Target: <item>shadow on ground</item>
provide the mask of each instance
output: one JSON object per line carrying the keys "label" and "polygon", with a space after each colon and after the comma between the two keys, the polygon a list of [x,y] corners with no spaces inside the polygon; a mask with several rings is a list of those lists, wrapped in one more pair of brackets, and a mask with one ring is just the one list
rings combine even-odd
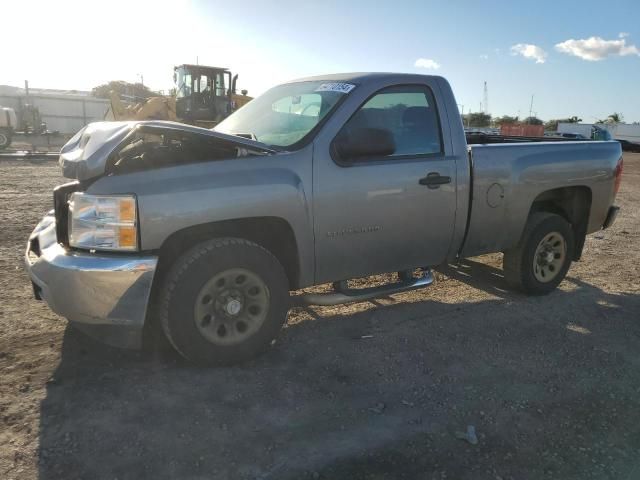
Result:
{"label": "shadow on ground", "polygon": [[[221,369],[200,369],[185,363],[171,353],[153,356],[117,350],[96,343],[72,329],[66,330],[61,360],[41,407],[39,466],[41,479],[75,478],[374,479],[405,478],[564,478],[640,478],[640,376],[638,353],[640,348],[639,295],[611,295],[591,285],[571,278],[567,280],[568,289],[535,299],[508,292],[498,270],[467,260],[461,266],[443,268],[442,273],[493,295],[489,301],[448,303],[428,300],[395,303],[357,314],[318,316],[286,328],[277,346],[270,353],[246,365]],[[457,438],[456,432],[474,424],[480,439],[475,446]]]}

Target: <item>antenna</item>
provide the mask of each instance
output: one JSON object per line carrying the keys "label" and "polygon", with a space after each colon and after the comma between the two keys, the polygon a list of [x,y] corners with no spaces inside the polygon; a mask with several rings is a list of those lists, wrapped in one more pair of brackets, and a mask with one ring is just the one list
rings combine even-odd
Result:
{"label": "antenna", "polygon": [[488,94],[488,90],[487,81],[484,81],[484,94],[483,99],[484,113],[488,114],[489,112]]}

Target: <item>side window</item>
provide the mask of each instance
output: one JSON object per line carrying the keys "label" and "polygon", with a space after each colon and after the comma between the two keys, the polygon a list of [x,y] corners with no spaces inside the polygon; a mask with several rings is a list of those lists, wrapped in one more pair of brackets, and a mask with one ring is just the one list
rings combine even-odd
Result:
{"label": "side window", "polygon": [[202,93],[206,91],[207,89],[207,77],[204,75],[199,75],[194,83],[194,87],[196,92]]}
{"label": "side window", "polygon": [[217,73],[215,76],[215,85],[216,91],[215,95],[219,97],[221,97],[225,96],[225,92],[224,77],[222,73]]}
{"label": "side window", "polygon": [[349,120],[337,135],[334,146],[339,157],[345,162],[355,162],[373,159],[386,159],[391,160],[409,155],[420,155],[440,153],[442,149],[439,121],[432,92],[426,86],[416,85],[408,85],[387,88],[380,91],[367,101]]}

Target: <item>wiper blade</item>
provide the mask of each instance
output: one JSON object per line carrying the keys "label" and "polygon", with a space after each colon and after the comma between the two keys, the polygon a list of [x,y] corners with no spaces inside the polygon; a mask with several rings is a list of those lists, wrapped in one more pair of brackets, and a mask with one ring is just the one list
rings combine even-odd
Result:
{"label": "wiper blade", "polygon": [[286,151],[285,149],[279,146],[275,145],[268,144],[259,140],[258,139],[253,133],[234,132],[230,134],[239,137],[248,139],[262,144],[271,149],[279,152]]}
{"label": "wiper blade", "polygon": [[237,136],[244,138],[250,139],[251,140],[258,141],[258,140],[254,133],[248,132],[250,133],[234,132],[233,131],[232,135]]}

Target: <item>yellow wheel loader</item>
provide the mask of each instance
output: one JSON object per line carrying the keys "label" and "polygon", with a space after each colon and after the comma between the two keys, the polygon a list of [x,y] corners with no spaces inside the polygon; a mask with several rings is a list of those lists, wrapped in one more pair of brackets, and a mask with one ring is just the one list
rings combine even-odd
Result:
{"label": "yellow wheel loader", "polygon": [[116,92],[111,93],[111,107],[107,113],[106,118],[112,120],[147,120],[156,119],[177,121],[209,128],[214,126],[238,108],[249,102],[253,98],[246,96],[246,89],[237,95],[236,90],[237,75],[232,76],[230,70],[223,68],[188,64],[184,64],[174,68],[174,76],[175,96],[166,96],[150,97],[146,101],[135,104],[124,104]]}

